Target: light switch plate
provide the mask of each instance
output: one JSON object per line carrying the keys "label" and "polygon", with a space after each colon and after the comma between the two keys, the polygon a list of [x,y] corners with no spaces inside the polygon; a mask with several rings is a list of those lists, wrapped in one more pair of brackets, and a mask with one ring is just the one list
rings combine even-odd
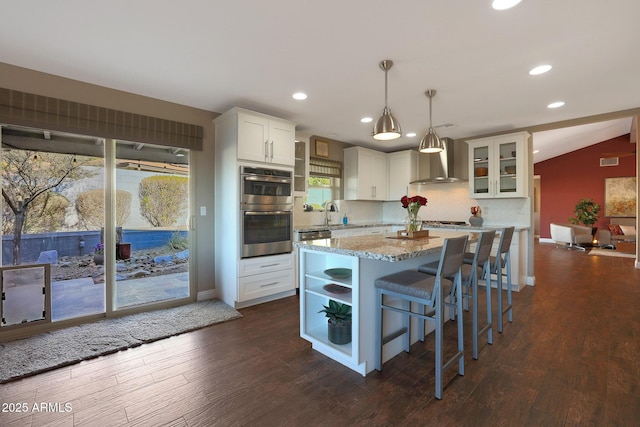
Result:
{"label": "light switch plate", "polygon": [[200,209],[200,215],[202,216],[206,216],[206,206],[201,206]]}

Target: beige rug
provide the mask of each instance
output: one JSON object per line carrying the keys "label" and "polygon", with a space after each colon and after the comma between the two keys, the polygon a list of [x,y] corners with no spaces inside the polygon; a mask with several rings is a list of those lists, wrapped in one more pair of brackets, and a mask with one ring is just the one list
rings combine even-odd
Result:
{"label": "beige rug", "polygon": [[240,313],[220,300],[213,299],[172,308],[125,316],[120,318],[108,319],[35,335],[29,338],[0,343],[0,384],[16,378],[34,374],[140,345],[226,321],[243,317]]}
{"label": "beige rug", "polygon": [[617,250],[609,249],[594,248],[589,251],[589,255],[604,256],[622,257],[627,258],[635,258],[634,254],[619,252],[615,251]]}

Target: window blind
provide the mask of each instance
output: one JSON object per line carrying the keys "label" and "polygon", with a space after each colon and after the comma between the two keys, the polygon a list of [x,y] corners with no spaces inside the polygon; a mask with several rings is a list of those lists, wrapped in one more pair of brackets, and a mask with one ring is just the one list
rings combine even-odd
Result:
{"label": "window blind", "polygon": [[314,157],[310,157],[309,164],[309,175],[328,177],[341,178],[342,174],[342,162],[322,158]]}
{"label": "window blind", "polygon": [[202,150],[203,140],[203,126],[184,123],[69,101],[4,88],[0,88],[0,123],[39,128],[106,138],[170,146],[195,150]]}

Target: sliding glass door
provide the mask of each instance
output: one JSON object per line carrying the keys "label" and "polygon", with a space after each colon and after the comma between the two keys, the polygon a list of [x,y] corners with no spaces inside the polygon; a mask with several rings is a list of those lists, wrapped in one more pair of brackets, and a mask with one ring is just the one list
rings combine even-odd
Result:
{"label": "sliding glass door", "polygon": [[[10,313],[10,321],[3,317],[2,327],[37,321],[57,321],[105,313],[189,297],[189,184],[188,151],[153,145],[111,140],[2,125],[1,173],[2,177],[2,267],[11,271],[0,277],[4,299],[0,311]],[[50,264],[50,272],[41,291],[34,291],[42,281],[42,274],[33,274],[35,265]],[[33,315],[44,305],[43,316]]]}
{"label": "sliding glass door", "polygon": [[165,147],[144,145],[145,150],[137,150],[138,144],[118,141],[116,147],[117,166],[115,175],[116,189],[115,195],[116,253],[115,309],[128,308],[150,303],[190,297],[189,281],[189,178],[188,151],[180,149],[169,149]]}

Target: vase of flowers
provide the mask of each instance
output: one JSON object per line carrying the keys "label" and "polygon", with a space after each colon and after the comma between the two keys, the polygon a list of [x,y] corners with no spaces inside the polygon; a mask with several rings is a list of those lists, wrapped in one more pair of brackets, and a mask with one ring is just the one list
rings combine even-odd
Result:
{"label": "vase of flowers", "polygon": [[403,196],[401,199],[402,206],[407,209],[407,218],[405,221],[405,227],[407,232],[416,232],[422,230],[422,221],[418,217],[418,213],[421,207],[427,204],[427,200],[425,197],[417,195],[412,197]]}
{"label": "vase of flowers", "polygon": [[100,243],[94,247],[94,252],[93,259],[95,264],[98,265],[103,265],[104,263],[104,243]]}
{"label": "vase of flowers", "polygon": [[481,212],[481,210],[480,206],[472,206],[470,209],[472,215],[469,219],[469,223],[473,226],[481,226],[483,222],[483,218],[480,216]]}

